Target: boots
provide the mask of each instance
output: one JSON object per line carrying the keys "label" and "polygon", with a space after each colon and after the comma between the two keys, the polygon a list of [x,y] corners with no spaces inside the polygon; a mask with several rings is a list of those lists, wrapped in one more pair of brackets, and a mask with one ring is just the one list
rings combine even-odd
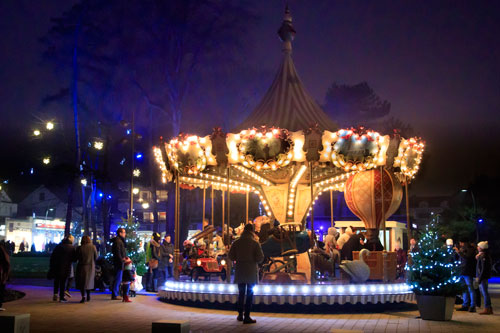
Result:
{"label": "boots", "polygon": [[90,290],[87,290],[86,293],[87,298],[86,299],[88,303],[90,300]]}
{"label": "boots", "polygon": [[158,279],[153,279],[153,292],[158,292]]}
{"label": "boots", "polygon": [[492,307],[488,307],[488,308],[485,307],[483,311],[478,314],[483,315],[491,315],[493,314]]}
{"label": "boots", "polygon": [[129,298],[128,292],[129,290],[129,285],[127,284],[125,284],[122,286],[123,298],[122,302],[132,302]]}

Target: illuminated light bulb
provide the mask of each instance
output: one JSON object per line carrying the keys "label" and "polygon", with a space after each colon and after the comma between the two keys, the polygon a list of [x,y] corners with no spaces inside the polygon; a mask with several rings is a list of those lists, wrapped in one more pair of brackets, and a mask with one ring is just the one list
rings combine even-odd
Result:
{"label": "illuminated light bulb", "polygon": [[228,288],[228,289],[230,292],[234,292],[236,289],[234,285],[230,285]]}
{"label": "illuminated light bulb", "polygon": [[213,291],[214,289],[214,287],[211,283],[208,287],[209,292],[210,291]]}
{"label": "illuminated light bulb", "polygon": [[333,292],[333,288],[330,286],[329,285],[326,289],[328,293],[332,293]]}
{"label": "illuminated light bulb", "polygon": [[193,284],[192,287],[193,290],[197,290],[198,286],[197,284]]}
{"label": "illuminated light bulb", "polygon": [[276,290],[278,293],[282,293],[283,291],[283,287],[282,286],[278,286],[276,289]]}
{"label": "illuminated light bulb", "polygon": [[144,209],[148,209],[150,205],[148,204],[150,203],[145,202],[142,204],[142,208]]}
{"label": "illuminated light bulb", "polygon": [[224,291],[224,285],[219,285],[218,290],[220,292]]}
{"label": "illuminated light bulb", "polygon": [[320,293],[321,291],[321,287],[320,286],[316,286],[314,289],[315,293]]}
{"label": "illuminated light bulb", "polygon": [[375,291],[376,293],[376,287],[372,285],[370,288],[370,292],[374,293]]}
{"label": "illuminated light bulb", "polygon": [[270,286],[265,286],[264,288],[264,292],[269,293],[271,290]]}
{"label": "illuminated light bulb", "polygon": [[289,288],[289,292],[291,293],[295,293],[296,291],[296,287],[292,286],[290,287]]}
{"label": "illuminated light bulb", "polygon": [[363,286],[360,288],[361,292],[365,293],[367,290],[366,286]]}
{"label": "illuminated light bulb", "polygon": [[380,287],[379,285],[379,292],[385,292],[385,288],[382,284]]}
{"label": "illuminated light bulb", "polygon": [[302,293],[308,293],[309,291],[309,287],[307,286],[303,286],[302,289]]}
{"label": "illuminated light bulb", "polygon": [[46,123],[46,129],[49,130],[49,131],[54,129],[54,123],[49,121],[49,122]]}
{"label": "illuminated light bulb", "polygon": [[353,293],[354,293],[356,289],[355,288],[354,286],[350,286],[349,289],[350,292]]}
{"label": "illuminated light bulb", "polygon": [[258,286],[254,286],[253,289],[254,293],[257,293],[259,291],[259,287]]}
{"label": "illuminated light bulb", "polygon": [[337,290],[338,290],[339,293],[343,293],[345,289],[343,288],[345,287],[339,286]]}
{"label": "illuminated light bulb", "polygon": [[38,130],[34,130],[33,133],[34,136],[38,136],[41,135],[41,132]]}
{"label": "illuminated light bulb", "polygon": [[44,158],[43,158],[42,162],[47,165],[50,164],[51,160],[50,157],[46,157]]}
{"label": "illuminated light bulb", "polygon": [[80,181],[83,186],[87,186],[87,179],[86,178],[82,178]]}

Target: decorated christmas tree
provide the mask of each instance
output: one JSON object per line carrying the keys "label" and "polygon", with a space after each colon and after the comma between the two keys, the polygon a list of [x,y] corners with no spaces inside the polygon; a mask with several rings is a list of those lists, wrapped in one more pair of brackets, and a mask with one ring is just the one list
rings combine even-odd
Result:
{"label": "decorated christmas tree", "polygon": [[437,222],[434,218],[426,227],[418,243],[418,250],[414,252],[410,253],[410,257],[406,267],[407,273],[407,282],[416,294],[442,296],[455,296],[461,291],[459,266],[460,262],[455,252],[451,247],[447,247],[439,235]]}
{"label": "decorated christmas tree", "polygon": [[[145,253],[142,249],[140,237],[138,236],[137,232],[139,225],[132,216],[127,219],[122,219],[121,224],[117,226],[126,229],[126,250],[127,254],[130,258],[135,266],[137,275],[143,276],[146,272],[145,259]],[[111,262],[112,257],[112,253],[110,251],[106,256],[107,260]]]}

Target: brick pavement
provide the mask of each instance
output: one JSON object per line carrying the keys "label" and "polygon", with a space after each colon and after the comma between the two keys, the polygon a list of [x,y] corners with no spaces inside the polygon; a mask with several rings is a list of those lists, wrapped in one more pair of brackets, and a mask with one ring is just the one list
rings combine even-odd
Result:
{"label": "brick pavement", "polygon": [[[407,306],[380,313],[366,313],[361,305],[358,312],[355,307],[341,313],[324,314],[280,313],[256,313],[252,316],[259,321],[254,325],[243,325],[236,321],[234,311],[195,308],[164,303],[159,301],[156,297],[140,295],[130,304],[109,300],[109,294],[94,294],[91,303],[79,304],[79,298],[76,294],[67,305],[51,301],[51,288],[46,287],[17,285],[15,289],[23,291],[27,294],[23,299],[5,304],[8,312],[31,313],[31,332],[151,332],[151,321],[169,319],[189,320],[192,332],[328,332],[335,330],[342,332],[356,331],[371,332],[474,332],[500,332],[500,315],[486,316],[455,311],[452,322],[434,322],[417,319],[418,312]],[[500,298],[493,298],[494,312],[500,313]]]}

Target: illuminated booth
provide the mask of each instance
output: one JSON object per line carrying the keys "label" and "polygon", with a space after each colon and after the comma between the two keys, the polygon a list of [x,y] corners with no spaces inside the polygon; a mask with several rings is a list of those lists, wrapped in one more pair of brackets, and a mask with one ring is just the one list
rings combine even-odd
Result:
{"label": "illuminated booth", "polygon": [[[225,133],[219,128],[215,128],[212,134],[203,137],[189,134],[182,134],[154,148],[154,153],[162,174],[162,182],[174,181],[176,186],[175,239],[174,268],[180,265],[180,225],[179,204],[182,199],[180,187],[201,188],[205,199],[207,190],[220,190],[227,201],[222,217],[223,239],[230,239],[230,196],[245,192],[247,200],[246,224],[248,221],[248,193],[257,193],[268,220],[279,223],[277,231],[262,244],[268,270],[263,273],[262,282],[255,290],[255,302],[267,304],[371,303],[408,301],[413,299],[413,294],[406,284],[396,282],[395,278],[384,273],[381,280],[355,284],[343,279],[332,281],[319,281],[316,277],[317,269],[311,257],[316,244],[314,235],[307,231],[314,230],[314,203],[323,192],[344,191],[348,207],[363,223],[368,241],[378,239],[380,230],[386,230],[386,219],[396,211],[403,197],[403,190],[414,177],[418,170],[424,147],[420,138],[403,138],[396,134],[386,135],[364,128],[352,128],[340,129],[324,112],[306,91],[298,76],[291,56],[293,39],[295,34],[290,13],[287,8],[282,25],[278,32],[283,44],[283,60],[271,86],[254,111],[231,133]],[[176,281],[168,281],[159,293],[160,298],[167,300],[182,300],[218,302],[237,302],[237,286],[225,282],[182,280],[176,268]],[[227,271],[231,272],[231,263],[224,261]],[[205,216],[205,200],[203,201],[203,216]],[[384,250],[380,257],[388,257]]]}

